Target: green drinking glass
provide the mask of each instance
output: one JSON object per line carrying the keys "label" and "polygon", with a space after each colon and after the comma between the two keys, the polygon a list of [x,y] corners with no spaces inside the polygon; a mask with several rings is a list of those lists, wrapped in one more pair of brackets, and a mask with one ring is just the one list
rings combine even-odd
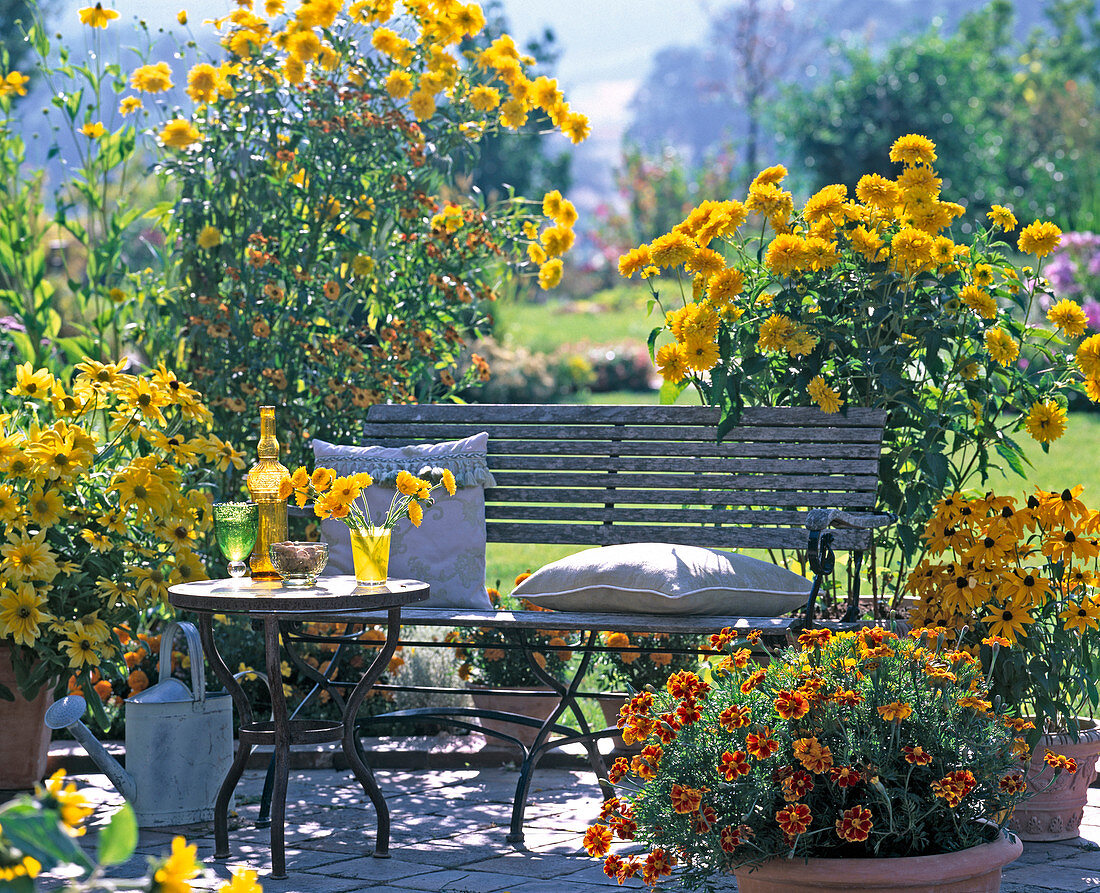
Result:
{"label": "green drinking glass", "polygon": [[249,569],[244,560],[251,555],[254,548],[258,530],[258,507],[255,503],[240,502],[236,503],[214,503],[213,514],[215,535],[219,548],[228,562],[228,570],[231,577],[240,579]]}

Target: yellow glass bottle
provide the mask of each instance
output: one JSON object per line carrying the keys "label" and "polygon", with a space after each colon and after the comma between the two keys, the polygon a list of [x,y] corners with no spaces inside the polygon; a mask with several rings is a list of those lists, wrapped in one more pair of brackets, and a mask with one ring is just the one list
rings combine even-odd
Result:
{"label": "yellow glass bottle", "polygon": [[246,482],[252,501],[258,505],[258,531],[254,548],[250,561],[251,579],[259,581],[277,581],[282,579],[270,561],[269,546],[273,543],[282,542],[287,539],[287,500],[278,498],[280,483],[289,473],[288,469],[279,462],[279,445],[275,432],[275,406],[261,406],[260,411],[260,437],[257,448],[258,460],[248,472]]}

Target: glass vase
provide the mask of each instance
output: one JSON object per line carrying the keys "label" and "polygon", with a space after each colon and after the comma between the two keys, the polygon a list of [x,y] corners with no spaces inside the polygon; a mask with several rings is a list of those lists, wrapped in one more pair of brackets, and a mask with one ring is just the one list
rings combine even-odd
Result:
{"label": "glass vase", "polygon": [[356,581],[361,584],[376,585],[385,583],[387,579],[391,538],[391,529],[373,527],[364,529],[350,531],[353,562]]}

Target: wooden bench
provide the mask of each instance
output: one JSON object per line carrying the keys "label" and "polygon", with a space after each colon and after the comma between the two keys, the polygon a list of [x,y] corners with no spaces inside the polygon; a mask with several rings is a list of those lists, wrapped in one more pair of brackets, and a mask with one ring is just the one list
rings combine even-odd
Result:
{"label": "wooden bench", "polygon": [[[797,550],[816,573],[811,596],[802,617],[684,616],[412,608],[403,612],[403,624],[435,627],[499,627],[513,634],[521,648],[529,631],[550,626],[579,634],[580,663],[574,677],[564,683],[544,673],[532,659],[532,669],[555,691],[558,703],[546,723],[497,710],[495,717],[540,728],[533,745],[524,749],[508,841],[522,842],[523,813],[533,770],[547,749],[581,741],[607,796],[606,767],[595,742],[615,730],[592,731],[576,702],[601,631],[708,635],[727,626],[761,630],[765,635],[788,639],[814,617],[814,604],[824,577],[833,571],[833,549],[853,551],[856,583],[849,593],[847,621],[857,617],[859,561],[873,545],[873,529],[892,519],[874,511],[885,412],[854,408],[844,415],[826,415],[815,409],[789,408],[746,409],[738,424],[717,443],[718,411],[705,406],[449,405],[372,406],[362,442],[387,446],[455,440],[488,431],[488,463],[497,484],[486,491],[487,542],[601,546],[624,543],[659,542],[729,549]],[[480,711],[455,707],[396,711],[371,720],[437,717],[472,728]],[[576,729],[557,722],[568,709],[574,715]],[[373,614],[354,619],[372,623]]]}

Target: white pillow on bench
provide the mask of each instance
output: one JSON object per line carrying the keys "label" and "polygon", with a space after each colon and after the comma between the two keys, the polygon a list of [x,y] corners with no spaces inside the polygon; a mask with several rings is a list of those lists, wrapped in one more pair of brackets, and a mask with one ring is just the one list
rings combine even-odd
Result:
{"label": "white pillow on bench", "polygon": [[[485,487],[494,485],[486,463],[488,433],[479,433],[464,440],[394,447],[337,445],[314,439],[315,466],[332,468],[339,476],[368,471],[376,482],[365,492],[372,519],[383,519],[395,492],[394,482],[400,469],[419,476],[422,469],[449,469],[455,476],[458,490],[453,497],[441,489],[436,492],[434,505],[426,509],[421,528],[413,527],[406,517],[391,534],[389,577],[418,579],[430,584],[430,597],[416,607],[492,609],[485,585],[486,568]],[[341,520],[322,521],[322,539],[329,544],[328,574],[354,574],[349,530]]]}
{"label": "white pillow on bench", "polygon": [[511,594],[551,610],[618,613],[701,614],[772,617],[796,610],[806,603],[812,582],[777,565],[739,554],[690,546],[655,543],[613,545],[587,550],[546,565],[519,584]]}

